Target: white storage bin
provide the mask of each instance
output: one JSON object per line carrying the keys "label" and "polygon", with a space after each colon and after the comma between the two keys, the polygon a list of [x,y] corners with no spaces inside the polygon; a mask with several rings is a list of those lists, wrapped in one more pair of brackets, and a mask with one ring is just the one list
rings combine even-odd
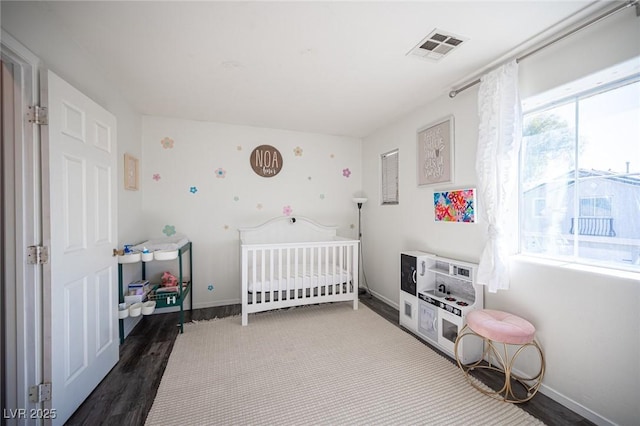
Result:
{"label": "white storage bin", "polygon": [[172,260],[177,258],[178,256],[178,250],[158,250],[154,252],[154,256],[155,260]]}
{"label": "white storage bin", "polygon": [[149,315],[153,313],[155,309],[156,305],[156,301],[148,301],[143,303],[142,310],[142,314],[145,315]]}
{"label": "white storage bin", "polygon": [[120,303],[118,306],[118,315],[119,319],[123,319],[128,317],[129,315],[129,305],[126,303]]}
{"label": "white storage bin", "polygon": [[141,303],[135,303],[129,307],[129,315],[132,317],[136,317],[140,315],[142,310],[143,304]]}
{"label": "white storage bin", "polygon": [[133,263],[139,262],[141,259],[141,254],[139,253],[130,253],[132,254],[119,255],[118,258],[118,262],[122,264]]}

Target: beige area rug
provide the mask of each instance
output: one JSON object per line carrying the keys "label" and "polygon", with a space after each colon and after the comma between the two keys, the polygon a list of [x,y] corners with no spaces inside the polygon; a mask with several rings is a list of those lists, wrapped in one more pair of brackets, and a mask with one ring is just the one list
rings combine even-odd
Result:
{"label": "beige area rug", "polygon": [[363,305],[355,312],[350,303],[336,303],[250,315],[248,327],[242,327],[240,316],[186,325],[183,334],[178,336],[146,425],[377,425],[538,425],[543,424],[516,406],[492,399],[472,388],[458,368],[413,337],[390,323]]}

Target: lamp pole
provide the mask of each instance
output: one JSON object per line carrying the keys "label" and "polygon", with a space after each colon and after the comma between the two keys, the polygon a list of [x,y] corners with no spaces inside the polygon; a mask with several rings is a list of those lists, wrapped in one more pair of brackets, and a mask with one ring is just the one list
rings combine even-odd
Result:
{"label": "lamp pole", "polygon": [[363,203],[362,202],[358,202],[357,204],[358,208],[358,231],[359,241],[361,241],[362,234],[361,231],[361,211]]}
{"label": "lamp pole", "polygon": [[[361,240],[362,236],[361,227],[361,214],[362,206],[367,200],[367,198],[353,198],[353,201],[357,204],[358,210],[358,238],[359,242],[358,251],[360,261],[359,266],[358,274],[360,274],[360,266],[363,271],[363,278],[365,278],[365,286],[366,284],[366,279],[364,276],[364,269],[362,251],[362,244]],[[358,289],[360,295],[366,294],[367,292],[364,287]]]}

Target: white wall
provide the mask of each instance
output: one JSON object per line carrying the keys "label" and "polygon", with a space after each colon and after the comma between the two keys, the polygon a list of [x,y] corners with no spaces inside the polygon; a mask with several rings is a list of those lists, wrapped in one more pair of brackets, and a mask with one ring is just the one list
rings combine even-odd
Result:
{"label": "white wall", "polygon": [[[133,110],[124,98],[113,85],[104,78],[102,70],[95,67],[87,58],[86,54],[75,40],[70,39],[62,28],[55,26],[49,18],[44,5],[38,4],[14,2],[2,2],[2,27],[38,57],[45,66],[116,116],[117,122],[118,164],[118,241],[114,241],[114,247],[121,247],[124,241],[140,240],[144,235],[140,225],[141,221],[142,196],[141,191],[124,191],[123,159],[124,153],[128,152],[137,157],[141,157],[141,116]],[[134,326],[134,321],[126,320],[126,333]],[[127,270],[124,281],[135,278],[129,274],[135,272]]]}
{"label": "white wall", "polygon": [[[640,283],[637,275],[618,276],[514,257],[511,263],[511,289],[497,294],[485,293],[485,307],[510,311],[529,319],[537,327],[537,337],[544,349],[547,365],[543,392],[598,423],[636,424],[640,416]],[[435,189],[473,187],[476,181],[474,168],[478,128],[477,87],[460,94],[453,100],[445,96],[363,139],[363,188],[373,200],[363,208],[363,235],[364,265],[371,290],[398,306],[399,252],[403,250],[421,250],[477,263],[486,238],[486,224],[433,223],[432,188],[417,188],[415,172],[416,130],[451,113],[455,116],[455,183]],[[632,11],[626,11],[520,63],[521,91],[529,96],[623,61],[640,54],[640,22]],[[394,148],[400,148],[400,204],[396,206],[379,206],[379,155]]]}
{"label": "white wall", "polygon": [[[355,238],[357,233],[357,209],[352,199],[361,188],[361,140],[357,139],[216,123],[154,117],[143,117],[143,155],[141,181],[143,196],[143,213],[144,231],[148,238],[162,237],[165,226],[173,226],[176,232],[188,236],[193,243],[194,267],[194,308],[240,303],[239,249],[238,228],[258,225],[274,217],[282,216],[284,206],[290,206],[293,214],[312,218],[323,224],[339,226],[338,235]],[[249,159],[253,148],[264,144],[274,146],[283,156],[283,167],[278,175],[268,178],[260,177],[252,171]],[[175,266],[166,261],[166,266],[150,264],[152,278],[163,269],[175,271]],[[165,137],[174,140],[172,148],[164,148],[161,142]],[[224,177],[216,177],[216,171],[219,167],[225,171]],[[350,169],[349,178],[343,175],[343,169]],[[190,187],[195,187],[197,192],[191,194]],[[300,156],[293,151],[300,147]],[[155,174],[160,176],[159,180],[152,179]]]}

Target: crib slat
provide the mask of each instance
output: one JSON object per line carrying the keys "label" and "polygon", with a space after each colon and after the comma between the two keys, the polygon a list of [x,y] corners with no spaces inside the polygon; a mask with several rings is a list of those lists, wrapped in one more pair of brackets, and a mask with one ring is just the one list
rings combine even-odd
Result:
{"label": "crib slat", "polygon": [[[332,250],[333,251],[332,256],[333,279],[332,281],[333,283],[337,283],[338,282],[339,272],[338,267],[339,247],[334,246]],[[339,295],[340,289],[339,291],[339,286],[336,286],[335,290]]]}
{"label": "crib slat", "polygon": [[307,282],[306,286],[308,287],[308,297],[313,297],[313,287],[312,285],[314,265],[313,260],[314,256],[313,251],[313,247],[310,247],[306,250],[308,250],[308,259],[306,263],[308,266],[309,264],[306,276],[307,278]]}
{"label": "crib slat", "polygon": [[255,250],[251,250],[251,271],[253,283],[253,293],[251,297],[251,303],[257,303],[257,300],[256,300],[258,292],[257,293],[258,278],[257,280],[258,269],[256,263],[256,252]]}
{"label": "crib slat", "polygon": [[295,259],[294,268],[294,276],[295,298],[297,299],[299,296],[298,290],[299,288],[299,256],[299,252],[300,248],[294,248],[294,255]]}
{"label": "crib slat", "polygon": [[303,290],[302,292],[303,294],[303,298],[306,298],[307,296],[305,285],[305,280],[307,268],[307,249],[309,248],[303,248],[302,251],[302,281],[301,285]]}
{"label": "crib slat", "polygon": [[269,302],[273,302],[277,299],[274,298],[278,291],[278,286],[274,280],[274,274],[273,253],[273,249],[269,249]]}
{"label": "crib slat", "polygon": [[317,297],[321,296],[322,284],[320,280],[321,276],[321,261],[322,257],[321,248],[316,246],[315,251],[316,255],[315,258],[316,268],[315,281],[317,289]]}
{"label": "crib slat", "polygon": [[277,263],[277,268],[278,274],[277,272],[278,290],[278,296],[279,300],[282,300],[282,287],[283,283],[282,276],[282,248],[278,248],[277,253],[276,261]]}
{"label": "crib slat", "polygon": [[287,248],[286,251],[286,280],[287,296],[288,300],[291,296],[291,248]]}
{"label": "crib slat", "polygon": [[[336,283],[336,267],[337,263],[336,252],[336,247],[334,244],[331,248],[331,253],[332,251],[331,257],[332,272],[331,270],[332,277],[332,283]],[[337,291],[339,292],[339,287],[337,287],[338,291],[334,289],[334,292]]]}
{"label": "crib slat", "polygon": [[261,284],[260,291],[260,300],[259,298],[260,303],[264,303],[265,301],[265,289],[266,285],[265,281],[266,275],[265,255],[265,251],[266,250],[262,249],[260,250],[261,260],[260,264],[261,270],[261,276],[260,280]]}
{"label": "crib slat", "polygon": [[[353,255],[353,251],[351,247],[347,247],[347,259],[346,264],[347,262],[347,268],[346,273],[347,279],[345,279],[346,285],[348,288],[349,286],[348,281],[349,281],[348,277],[353,275],[352,267]],[[349,292],[349,289],[345,289],[345,292]]]}
{"label": "crib slat", "polygon": [[311,276],[315,283],[314,285],[317,289],[317,296],[320,297],[322,293],[322,284],[320,280],[321,276],[321,262],[322,256],[320,247],[315,247],[315,254],[316,274]]}
{"label": "crib slat", "polygon": [[339,264],[340,270],[339,268],[340,283],[344,282],[344,276],[345,264],[344,266],[345,258],[345,249],[344,245],[340,245],[339,252]]}
{"label": "crib slat", "polygon": [[329,247],[325,245],[324,250],[324,259],[325,261],[324,266],[324,270],[321,276],[325,278],[325,290],[327,296],[330,288],[329,275],[329,257],[328,255],[329,251]]}

